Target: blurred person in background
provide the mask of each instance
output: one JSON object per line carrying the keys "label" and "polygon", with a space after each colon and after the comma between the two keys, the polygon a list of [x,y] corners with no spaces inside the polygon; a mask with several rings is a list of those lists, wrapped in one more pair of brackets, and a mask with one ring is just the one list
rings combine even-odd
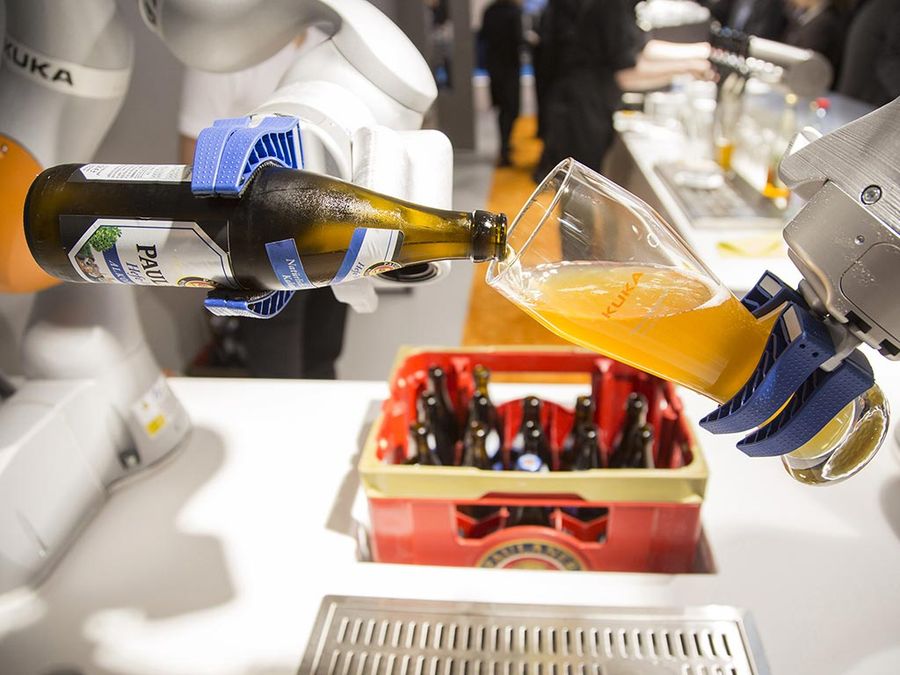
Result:
{"label": "blurred person in background", "polygon": [[835,82],[839,71],[844,43],[844,38],[846,27],[846,18],[832,0],[789,0],[790,9],[787,27],[781,41],[790,45],[815,51],[826,57],[832,65]]}
{"label": "blurred person in background", "polygon": [[644,45],[642,35],[637,26],[633,0],[550,0],[546,12],[542,48],[548,86],[543,154],[533,177],[538,182],[559,162],[570,156],[597,171],[602,171],[602,161],[613,139],[613,114],[620,104],[623,91],[642,91],[668,86],[676,75],[687,73],[702,77],[709,75],[709,45],[705,43],[679,44],[653,40]]}
{"label": "blurred person in background", "polygon": [[726,26],[753,35],[769,39],[778,40],[783,33],[787,24],[787,15],[785,0],[701,0],[701,4],[709,8],[713,19]]}
{"label": "blurred person in background", "polygon": [[494,0],[484,11],[479,37],[480,48],[483,54],[485,67],[489,75],[492,104],[497,110],[500,139],[500,151],[497,166],[511,166],[511,135],[515,121],[519,115],[520,103],[520,85],[521,51],[523,44],[522,9],[520,0]]}
{"label": "blurred person in background", "polygon": [[836,91],[840,93],[876,106],[881,106],[900,96],[900,0],[864,0],[858,7],[848,29]]}
{"label": "blurred person in background", "polygon": [[454,39],[454,31],[450,13],[449,0],[425,0],[425,4],[429,11],[430,17],[430,36],[431,42],[429,63],[436,82],[439,88],[451,89],[453,85],[453,77],[452,58]]}
{"label": "blurred person in background", "polygon": [[[214,339],[218,336],[222,344],[214,345],[212,352],[231,363],[210,364],[245,368],[252,377],[330,379],[336,378],[335,363],[342,349],[347,307],[336,299],[330,288],[319,288],[296,293],[290,303],[276,316],[267,320],[229,317],[219,324],[236,325],[236,332],[220,325],[214,327]],[[326,36],[315,29],[309,30],[262,63],[244,70],[222,74],[186,69],[179,114],[179,151],[182,163],[192,164],[197,138],[200,132],[218,119],[244,116],[261,104],[275,91],[284,75],[300,54],[324,40]]]}

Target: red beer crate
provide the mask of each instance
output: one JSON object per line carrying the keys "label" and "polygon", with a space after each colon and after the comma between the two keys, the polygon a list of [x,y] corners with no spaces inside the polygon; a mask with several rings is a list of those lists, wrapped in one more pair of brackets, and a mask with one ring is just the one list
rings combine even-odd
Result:
{"label": "red beer crate", "polygon": [[[676,573],[693,571],[701,532],[700,513],[708,472],[672,384],[615,361],[571,348],[522,348],[401,351],[390,381],[390,395],[370,433],[358,467],[370,507],[372,556],[379,562],[439,565]],[[608,453],[623,419],[627,395],[636,390],[648,398],[648,423],[654,428],[654,469],[601,469],[531,473],[519,471],[489,471],[457,466],[406,465],[408,427],[416,418],[416,398],[427,385],[427,368],[438,364],[446,371],[451,399],[461,416],[474,389],[473,368],[481,363],[495,375],[514,375],[517,380],[530,373],[579,374],[590,380],[602,453]],[[571,428],[574,415],[572,409],[547,401],[542,406],[543,423],[555,455]],[[491,395],[504,421],[504,453],[521,424],[521,400],[501,402],[494,385]],[[541,524],[508,524],[523,507],[537,507]]]}

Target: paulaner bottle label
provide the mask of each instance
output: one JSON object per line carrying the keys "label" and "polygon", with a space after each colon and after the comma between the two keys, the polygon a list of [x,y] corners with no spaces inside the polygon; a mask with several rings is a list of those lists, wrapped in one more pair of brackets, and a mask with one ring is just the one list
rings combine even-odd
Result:
{"label": "paulaner bottle label", "polygon": [[223,287],[237,288],[228,256],[195,222],[102,218],[96,220],[84,233],[68,253],[71,264],[81,277],[90,282],[163,286],[168,285],[209,288]]}

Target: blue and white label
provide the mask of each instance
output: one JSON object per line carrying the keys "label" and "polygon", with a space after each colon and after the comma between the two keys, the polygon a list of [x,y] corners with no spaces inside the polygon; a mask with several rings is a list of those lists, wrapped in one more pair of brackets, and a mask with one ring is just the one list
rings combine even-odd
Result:
{"label": "blue and white label", "polygon": [[81,277],[90,282],[209,288],[237,288],[227,253],[218,246],[197,223],[190,222],[102,218],[96,220],[83,234],[68,254],[71,264]]}
{"label": "blue and white label", "polygon": [[515,466],[516,470],[536,473],[549,471],[549,468],[538,455],[531,453],[525,453],[518,458]]}
{"label": "blue and white label", "polygon": [[285,289],[292,290],[298,290],[314,288],[315,284],[310,281],[303,267],[294,239],[290,238],[274,242],[270,242],[265,245],[267,255],[274,273]]}
{"label": "blue and white label", "polygon": [[401,265],[394,260],[398,253],[403,241],[403,234],[400,230],[365,228],[357,228],[352,235],[350,245],[341,266],[333,279],[332,284],[340,283],[378,274],[399,268]]}
{"label": "blue and white label", "polygon": [[310,279],[304,268],[300,255],[293,238],[270,242],[265,245],[267,255],[274,273],[284,288],[290,290],[299,290],[337,284],[389,271],[402,267],[395,260],[403,241],[403,233],[398,230],[369,228],[357,228],[354,232],[343,260],[334,277],[330,279]]}

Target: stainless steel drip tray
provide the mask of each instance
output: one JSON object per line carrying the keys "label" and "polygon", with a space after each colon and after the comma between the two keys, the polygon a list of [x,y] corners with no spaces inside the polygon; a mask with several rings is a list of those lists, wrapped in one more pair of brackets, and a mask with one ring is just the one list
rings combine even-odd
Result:
{"label": "stainless steel drip tray", "polygon": [[423,601],[358,597],[329,596],[324,599],[299,672],[303,675],[758,675],[769,674],[753,625],[745,612],[725,606],[674,609],[605,608]]}

